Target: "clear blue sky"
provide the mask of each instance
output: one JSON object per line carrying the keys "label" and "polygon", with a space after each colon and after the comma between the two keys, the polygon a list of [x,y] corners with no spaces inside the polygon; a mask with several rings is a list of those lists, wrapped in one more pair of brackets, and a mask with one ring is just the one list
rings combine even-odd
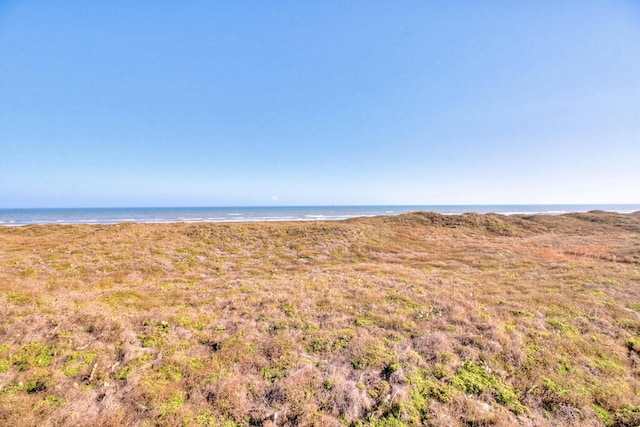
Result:
{"label": "clear blue sky", "polygon": [[640,3],[636,1],[262,1],[0,1],[0,207],[376,204],[599,203],[640,203]]}

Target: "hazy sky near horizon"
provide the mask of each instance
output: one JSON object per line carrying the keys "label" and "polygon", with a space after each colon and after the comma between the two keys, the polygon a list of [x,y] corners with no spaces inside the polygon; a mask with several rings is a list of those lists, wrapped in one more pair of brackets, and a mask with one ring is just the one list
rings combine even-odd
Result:
{"label": "hazy sky near horizon", "polygon": [[0,207],[187,206],[357,204],[623,203],[640,203],[640,4],[636,1],[276,1],[56,1],[0,0]]}

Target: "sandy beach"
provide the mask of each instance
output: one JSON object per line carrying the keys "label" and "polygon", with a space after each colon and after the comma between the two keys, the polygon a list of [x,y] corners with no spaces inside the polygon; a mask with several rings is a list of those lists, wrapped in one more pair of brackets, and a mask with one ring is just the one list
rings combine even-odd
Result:
{"label": "sandy beach", "polygon": [[447,215],[420,213],[325,222],[75,225],[0,227],[0,425],[325,425],[438,425],[601,425],[628,426],[640,424],[640,215],[594,212],[562,215]]}

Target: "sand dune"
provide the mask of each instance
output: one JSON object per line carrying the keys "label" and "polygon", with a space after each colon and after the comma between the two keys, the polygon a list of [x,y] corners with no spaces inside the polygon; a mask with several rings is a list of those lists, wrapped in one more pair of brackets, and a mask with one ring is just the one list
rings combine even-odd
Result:
{"label": "sand dune", "polygon": [[0,229],[0,424],[5,425],[476,425],[640,425],[640,215],[591,212],[556,216],[444,215],[421,213],[330,222],[195,224],[50,225]]}

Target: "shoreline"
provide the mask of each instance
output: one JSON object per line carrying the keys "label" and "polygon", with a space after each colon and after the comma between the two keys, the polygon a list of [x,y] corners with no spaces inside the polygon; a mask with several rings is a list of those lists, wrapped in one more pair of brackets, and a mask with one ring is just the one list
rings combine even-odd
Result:
{"label": "shoreline", "polygon": [[[477,209],[463,210],[471,206],[461,205],[457,209],[450,206],[442,206],[440,210],[428,205],[423,210],[416,206],[390,206],[353,207],[349,206],[329,207],[295,207],[207,208],[114,208],[32,209],[0,209],[0,227],[22,227],[32,225],[105,225],[128,224],[186,224],[219,223],[225,224],[291,222],[342,221],[357,218],[374,218],[380,216],[395,216],[419,212],[425,212],[448,216],[472,214],[485,215],[518,216],[547,215],[553,216],[600,211],[624,215],[632,215],[640,212],[640,205],[573,205],[584,209],[554,209],[561,206],[568,208],[572,205],[537,205],[542,209],[531,209],[534,205],[521,205],[527,210],[514,210],[515,205],[478,205]],[[196,216],[201,209],[207,212],[223,211],[216,216]],[[130,216],[122,218],[114,216],[113,212],[126,212]],[[92,212],[91,218],[83,218],[81,214],[87,216],[86,212]],[[158,213],[168,215],[164,218],[158,217]],[[149,218],[150,212],[156,214],[154,218]],[[225,212],[243,210],[243,213]]]}

